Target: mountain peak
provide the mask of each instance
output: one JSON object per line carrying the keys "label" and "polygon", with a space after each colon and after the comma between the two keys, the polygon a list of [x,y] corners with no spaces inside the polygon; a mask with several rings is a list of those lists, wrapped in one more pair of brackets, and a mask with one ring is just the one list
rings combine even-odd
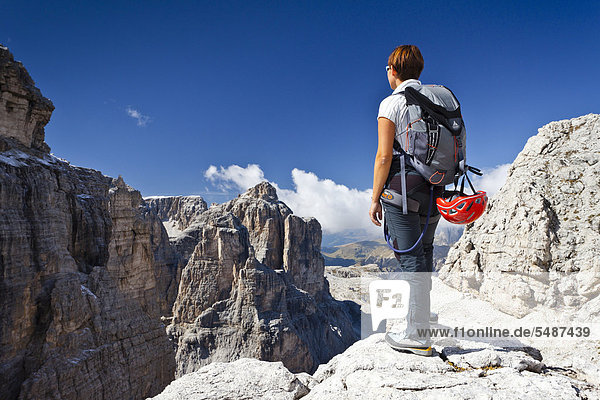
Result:
{"label": "mountain peak", "polygon": [[270,182],[264,181],[249,189],[242,195],[246,197],[251,197],[268,201],[278,201],[278,198],[276,189]]}
{"label": "mountain peak", "polygon": [[44,126],[49,122],[54,106],[51,101],[43,96],[33,80],[21,62],[15,61],[11,52],[5,47],[0,45],[0,136],[13,139],[28,148],[40,150],[46,153],[50,152],[49,146],[44,142],[45,136]]}

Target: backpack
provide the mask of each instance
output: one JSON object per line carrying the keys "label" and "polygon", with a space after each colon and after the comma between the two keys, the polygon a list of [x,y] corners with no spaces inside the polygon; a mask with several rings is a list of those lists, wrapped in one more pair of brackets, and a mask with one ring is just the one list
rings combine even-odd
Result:
{"label": "backpack", "polygon": [[[392,166],[381,196],[382,201],[401,208],[404,214],[408,213],[406,182],[405,157],[409,158],[410,165],[430,184],[430,201],[424,228],[413,246],[404,250],[395,249],[390,240],[384,218],[384,237],[389,247],[396,253],[403,254],[414,250],[427,231],[432,209],[435,186],[443,186],[454,182],[455,188],[454,192],[464,196],[464,182],[466,177],[476,197],[485,197],[485,191],[478,195],[467,175],[467,170],[482,176],[481,170],[466,165],[466,132],[460,109],[460,103],[449,89],[441,85],[421,85],[417,86],[408,86],[402,91],[395,94],[405,96],[408,110],[394,141],[394,149],[400,153],[399,167]],[[401,194],[387,188],[389,177],[397,172],[398,167],[401,172]],[[461,175],[462,181],[460,192],[455,191]],[[485,203],[481,209],[481,214],[485,208]],[[488,202],[486,196],[484,202]]]}
{"label": "backpack", "polygon": [[399,130],[401,133],[396,135],[394,143],[394,149],[402,154],[408,155],[412,166],[431,184],[437,186],[443,186],[456,181],[464,173],[466,158],[466,129],[461,115],[460,104],[452,92],[442,85],[420,85],[418,86],[408,86],[402,91],[395,95],[405,95],[408,110]]}

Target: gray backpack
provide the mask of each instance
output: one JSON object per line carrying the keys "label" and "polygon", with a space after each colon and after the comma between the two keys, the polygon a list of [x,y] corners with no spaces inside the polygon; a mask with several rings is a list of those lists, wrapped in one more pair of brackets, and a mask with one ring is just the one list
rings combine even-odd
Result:
{"label": "gray backpack", "polygon": [[[438,85],[417,85],[407,87],[402,91],[395,94],[405,96],[408,110],[397,132],[394,142],[394,149],[400,153],[399,163],[393,163],[388,178],[397,172],[393,165],[400,165],[402,193],[398,193],[385,186],[381,196],[382,201],[402,209],[405,215],[408,211],[406,184],[405,157],[409,158],[411,164],[432,186],[444,186],[453,182],[457,184],[460,177],[468,170],[476,171],[465,165],[466,143],[466,132],[460,109],[460,104],[452,92],[444,86]],[[481,175],[478,169],[477,174]]]}
{"label": "gray backpack", "polygon": [[408,155],[413,166],[431,185],[444,186],[455,181],[464,172],[466,149],[466,132],[460,109],[460,104],[452,92],[444,86],[438,85],[419,85],[409,86],[396,95],[405,95],[408,110],[404,121],[401,121],[400,134],[395,137],[394,147],[398,152]]}

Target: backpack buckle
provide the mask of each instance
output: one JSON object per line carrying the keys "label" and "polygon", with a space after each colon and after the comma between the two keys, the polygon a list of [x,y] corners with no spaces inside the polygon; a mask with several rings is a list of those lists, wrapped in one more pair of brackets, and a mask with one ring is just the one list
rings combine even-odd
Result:
{"label": "backpack buckle", "polygon": [[427,136],[428,134],[427,143],[427,151],[425,163],[426,165],[430,165],[432,161],[436,151],[439,143],[440,133],[440,128],[436,121],[432,117],[428,115],[424,120],[426,122]]}

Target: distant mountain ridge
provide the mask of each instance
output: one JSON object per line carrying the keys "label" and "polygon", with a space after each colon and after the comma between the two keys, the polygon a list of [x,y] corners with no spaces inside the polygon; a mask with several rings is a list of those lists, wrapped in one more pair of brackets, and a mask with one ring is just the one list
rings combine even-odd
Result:
{"label": "distant mountain ridge", "polygon": [[[384,240],[369,240],[357,241],[341,245],[328,246],[322,248],[322,252],[326,266],[344,266],[359,265],[376,264],[381,267],[393,267],[398,265],[398,262],[394,256],[393,252]],[[436,233],[434,244],[434,266],[439,269],[443,264],[450,248],[462,235],[462,229],[440,227]]]}

